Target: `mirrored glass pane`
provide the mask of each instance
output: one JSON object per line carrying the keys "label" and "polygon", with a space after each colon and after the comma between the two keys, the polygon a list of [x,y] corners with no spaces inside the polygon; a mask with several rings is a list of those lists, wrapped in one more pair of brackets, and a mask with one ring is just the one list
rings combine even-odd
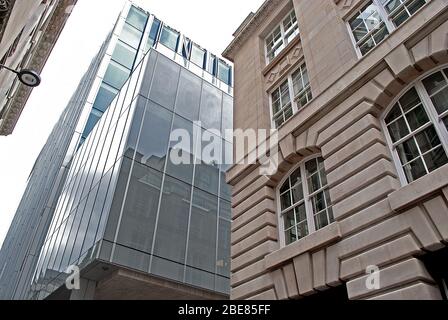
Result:
{"label": "mirrored glass pane", "polygon": [[223,98],[223,102],[222,123],[222,136],[229,141],[232,141],[233,131],[233,98],[224,93]]}
{"label": "mirrored glass pane", "polygon": [[428,153],[424,156],[425,162],[427,166],[429,172],[431,172],[435,170],[448,163],[448,159],[446,154],[442,146],[441,146],[437,148]]}
{"label": "mirrored glass pane", "polygon": [[189,184],[192,183],[194,163],[195,162],[193,146],[194,140],[198,138],[193,135],[197,135],[196,131],[200,132],[199,128],[194,126],[193,123],[175,114],[173,122],[173,126],[171,134],[171,140],[169,143],[169,149],[166,173]]}
{"label": "mirrored glass pane", "polygon": [[408,92],[404,94],[402,98],[399,99],[400,104],[404,112],[406,112],[410,110],[416,106],[421,103],[420,97],[419,96],[415,88],[411,88]]}
{"label": "mirrored glass pane", "polygon": [[295,216],[294,210],[292,210],[287,212],[283,215],[284,223],[284,228],[286,229],[290,229],[290,228],[295,226],[296,225]]}
{"label": "mirrored glass pane", "polygon": [[433,96],[432,100],[435,107],[439,115],[442,114],[448,110],[448,87]]}
{"label": "mirrored glass pane", "polygon": [[168,109],[173,110],[176,98],[176,93],[179,79],[180,67],[179,65],[164,56],[159,54],[157,63],[155,68],[154,77],[150,94],[150,98],[154,101],[158,103]]}
{"label": "mirrored glass pane", "polygon": [[203,288],[210,290],[214,290],[214,281],[215,277],[214,273],[191,267],[187,266],[186,268],[185,281],[186,283]]}
{"label": "mirrored glass pane", "polygon": [[399,118],[399,119],[392,123],[388,126],[388,130],[393,141],[394,142],[396,142],[408,135],[410,133],[406,123],[403,117]]}
{"label": "mirrored glass pane", "polygon": [[112,56],[112,59],[125,67],[129,69],[132,69],[136,55],[136,50],[129,46],[128,46],[120,41],[118,41]]}
{"label": "mirrored glass pane", "polygon": [[218,197],[201,190],[195,188],[193,192],[193,200],[191,214],[188,251],[187,254],[187,264],[192,267],[211,272],[215,272],[215,263],[217,232]]}
{"label": "mirrored glass pane", "polygon": [[425,167],[421,158],[418,158],[418,159],[404,166],[403,168],[406,175],[409,183],[410,183],[422,177],[427,174]]}
{"label": "mirrored glass pane", "polygon": [[163,26],[159,41],[162,44],[173,51],[176,51],[179,37],[179,33],[176,31],[172,29],[167,26]]}
{"label": "mirrored glass pane", "polygon": [[443,72],[437,72],[426,78],[422,81],[429,95],[431,96],[433,95],[444,87],[447,83],[442,73]]}
{"label": "mirrored glass pane", "polygon": [[125,202],[117,241],[121,244],[133,248],[146,252],[151,252],[154,231],[158,206],[162,181],[162,174],[157,171],[138,163],[134,163],[128,188]]}
{"label": "mirrored glass pane", "polygon": [[166,176],[164,184],[157,229],[154,253],[156,256],[180,263],[184,263],[187,237],[188,220],[189,216],[191,191],[191,186],[187,185],[176,179]]}
{"label": "mirrored glass pane", "polygon": [[125,24],[123,28],[122,32],[119,38],[121,40],[135,49],[138,49],[142,35],[141,31],[140,31],[128,24]]}
{"label": "mirrored glass pane", "polygon": [[153,256],[152,258],[151,273],[155,274],[155,275],[173,280],[183,282],[184,274],[184,264],[173,261],[159,257]]}
{"label": "mirrored glass pane", "polygon": [[94,108],[101,111],[101,112],[105,112],[106,110],[110,105],[118,93],[118,90],[110,86],[105,83],[102,83],[94,103],[93,108]]}
{"label": "mirrored glass pane", "polygon": [[204,83],[203,87],[200,111],[200,119],[204,128],[209,129],[215,129],[221,132],[221,125],[222,103],[222,92],[210,84]]}
{"label": "mirrored glass pane", "polygon": [[126,21],[133,26],[139,30],[142,31],[144,30],[146,23],[148,17],[145,12],[142,11],[133,6],[132,6],[127,17]]}
{"label": "mirrored glass pane", "polygon": [[193,44],[191,48],[191,54],[190,61],[192,62],[196,65],[202,68],[204,67],[205,58],[206,52],[205,54],[205,50],[194,44]]}
{"label": "mirrored glass pane", "polygon": [[423,106],[421,105],[420,105],[408,113],[406,115],[409,125],[412,131],[416,130],[422,126],[430,121]]}
{"label": "mirrored glass pane", "polygon": [[179,85],[178,94],[176,101],[176,107],[175,109],[176,113],[192,121],[197,121],[199,118],[199,110],[201,93],[202,81],[201,79],[192,73],[182,68],[181,72]]}
{"label": "mirrored glass pane", "polygon": [[400,158],[403,164],[408,162],[411,161],[416,158],[420,155],[416,144],[414,138],[412,138],[397,146],[397,150]]}
{"label": "mirrored glass pane", "polygon": [[427,129],[417,134],[415,137],[422,153],[425,153],[430,150],[436,147],[441,145],[440,139],[439,138],[433,126],[432,126]]}
{"label": "mirrored glass pane", "polygon": [[104,77],[104,82],[118,90],[122,88],[125,83],[128,79],[131,71],[113,61],[111,61]]}
{"label": "mirrored glass pane", "polygon": [[160,106],[152,102],[148,101],[146,108],[146,112],[144,116],[142,128],[135,158],[136,161],[158,170],[162,171],[165,165],[166,155],[169,140],[171,125],[172,113]]}

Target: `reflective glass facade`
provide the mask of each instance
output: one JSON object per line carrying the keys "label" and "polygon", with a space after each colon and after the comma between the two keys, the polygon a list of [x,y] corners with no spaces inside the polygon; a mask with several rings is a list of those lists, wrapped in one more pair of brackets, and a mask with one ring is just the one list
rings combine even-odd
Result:
{"label": "reflective glass facade", "polygon": [[[22,298],[44,299],[65,283],[68,265],[77,265],[84,270],[99,261],[208,291],[225,295],[229,294],[230,224],[231,215],[230,192],[224,174],[230,165],[219,165],[215,162],[202,160],[201,153],[196,143],[207,130],[215,129],[207,141],[218,142],[224,159],[226,150],[232,151],[231,141],[225,141],[223,131],[233,127],[232,68],[224,62],[151,15],[129,4],[121,15],[96,65],[96,69],[85,75],[90,80],[78,113],[69,121],[75,130],[66,139],[73,150],[63,154],[67,166],[55,192],[46,227],[41,230],[41,241],[37,246],[34,265],[30,269]],[[170,134],[177,129],[185,129],[192,138],[189,142],[170,141]],[[168,156],[173,152],[182,154],[192,160],[191,164],[174,165]],[[51,158],[37,160],[40,166],[46,167]],[[48,144],[58,144],[56,137],[50,137]],[[177,36],[176,49],[172,36]],[[165,29],[170,32],[161,38]],[[202,50],[202,66],[200,52],[191,49]],[[50,190],[55,186],[49,183]]]}
{"label": "reflective glass facade", "polygon": [[99,120],[107,107],[120,90],[132,71],[136,62],[140,60],[139,50],[146,53],[153,47],[198,75],[207,79],[216,86],[232,95],[232,67],[225,62],[201,47],[174,29],[162,22],[154,16],[133,6],[131,6],[121,28],[116,27],[116,42],[108,66],[85,127],[83,133],[81,143],[89,136],[93,128]]}
{"label": "reflective glass facade", "polygon": [[[225,182],[226,165],[217,165],[201,161],[200,149],[193,149],[193,142],[182,144],[170,141],[170,133],[176,129],[184,129],[197,139],[201,139],[201,133],[208,129],[232,128],[228,118],[232,105],[232,97],[192,73],[156,51],[150,51],[120,92],[73,159],[73,165],[67,176],[39,262],[35,281],[41,285],[40,279],[49,279],[48,274],[59,274],[49,281],[50,287],[58,287],[66,276],[64,272],[69,265],[84,265],[97,258],[140,271],[202,288],[227,294],[229,289],[230,201],[230,192]],[[193,160],[192,164],[178,165],[172,163],[169,156],[170,152],[184,152]],[[222,147],[230,144],[218,135],[212,138],[219,140]],[[202,128],[192,121],[202,119]]]}

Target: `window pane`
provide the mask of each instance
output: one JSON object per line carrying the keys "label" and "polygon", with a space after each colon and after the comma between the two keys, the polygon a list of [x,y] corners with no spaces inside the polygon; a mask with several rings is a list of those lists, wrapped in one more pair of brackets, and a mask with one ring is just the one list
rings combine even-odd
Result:
{"label": "window pane", "polygon": [[175,109],[176,113],[192,121],[197,121],[199,117],[199,111],[202,81],[199,77],[184,69],[182,69],[180,79],[178,92],[178,96],[176,100],[176,107]]}
{"label": "window pane", "polygon": [[295,226],[296,225],[295,218],[294,210],[292,210],[284,214],[284,225],[285,229],[288,229]]}
{"label": "window pane", "polygon": [[323,228],[329,224],[328,220],[327,213],[328,212],[324,211],[315,216],[315,220],[316,228],[319,229]]}
{"label": "window pane", "polygon": [[447,84],[442,72],[438,72],[426,78],[422,81],[429,95],[431,96],[433,95],[441,89]]}
{"label": "window pane", "polygon": [[[280,193],[283,193],[290,189],[291,185],[290,187],[289,179],[286,180],[286,181],[280,189]],[[300,176],[300,172],[299,170],[299,174]]]}
{"label": "window pane", "polygon": [[286,231],[285,234],[285,239],[286,245],[290,244],[296,241],[297,241],[297,234],[296,229],[297,228],[293,227],[292,228]]}
{"label": "window pane", "polygon": [[410,133],[405,121],[403,117],[402,117],[397,120],[388,126],[388,129],[390,134],[393,141],[393,142],[397,142],[398,141],[409,134]]}
{"label": "window pane", "polygon": [[97,111],[94,109],[92,109],[92,111],[88,119],[85,127],[83,133],[83,137],[88,137],[100,119],[102,115],[103,114],[98,111]]}
{"label": "window pane", "polygon": [[414,138],[412,138],[397,146],[398,153],[401,160],[403,164],[408,162],[411,161],[416,158],[420,155],[416,144]]}
{"label": "window pane", "polygon": [[122,32],[119,38],[119,39],[136,49],[138,49],[142,35],[140,31],[139,31],[133,27],[127,24],[125,24],[123,28]]}
{"label": "window pane", "polygon": [[411,16],[404,10],[400,11],[399,12],[393,19],[394,24],[398,27],[399,26],[409,18]]}
{"label": "window pane", "polygon": [[403,115],[402,114],[399,104],[396,104],[389,113],[385,119],[386,124],[388,124],[390,123],[397,118]]}
{"label": "window pane", "polygon": [[205,59],[205,51],[196,45],[194,43],[191,50],[191,54],[190,61],[192,62],[198,66],[202,68],[203,68]]}
{"label": "window pane", "polygon": [[194,189],[193,196],[193,201],[191,213],[189,242],[187,256],[187,264],[193,267],[211,272],[215,271],[216,252],[217,224],[218,197],[198,189]]}
{"label": "window pane", "polygon": [[299,223],[303,222],[307,220],[306,209],[305,204],[303,204],[295,208],[296,222]]}
{"label": "window pane", "polygon": [[444,150],[442,146],[440,146],[440,147],[430,152],[424,156],[425,162],[429,171],[430,172],[431,172],[435,170],[448,163],[448,159]]}
{"label": "window pane", "polygon": [[303,200],[304,196],[303,187],[301,183],[300,184],[296,184],[292,189],[292,191],[293,203],[297,203],[302,200]]}
{"label": "window pane", "polygon": [[113,61],[111,61],[104,77],[104,82],[119,90],[120,89],[121,89],[128,79],[131,71],[118,64]]}
{"label": "window pane", "polygon": [[177,51],[177,45],[179,37],[179,33],[176,31],[164,25],[162,29],[162,32],[160,38],[160,43],[161,43],[173,51]]}
{"label": "window pane", "polygon": [[173,110],[175,102],[177,89],[179,78],[180,70],[180,66],[166,57],[159,55],[155,69],[154,74],[150,95],[149,95],[152,100],[158,103],[168,109]]}
{"label": "window pane", "polygon": [[161,173],[148,167],[138,163],[134,163],[128,188],[127,196],[125,201],[118,239],[120,244],[146,252],[151,252],[153,237],[159,200],[162,177]]}
{"label": "window pane", "polygon": [[185,255],[185,244],[187,240],[187,232],[189,212],[190,205],[191,187],[173,178],[166,176],[164,185],[158,224],[157,229],[157,233],[154,251],[155,255],[175,262],[184,263]]}
{"label": "window pane", "polygon": [[146,13],[145,13],[133,6],[132,6],[130,10],[127,18],[126,21],[133,26],[141,31],[143,31],[145,27],[146,23],[148,17],[147,17]]}
{"label": "window pane", "polygon": [[[230,237],[231,233],[231,221],[221,218],[219,220],[218,247],[217,258],[216,264],[217,266],[217,273],[220,275],[227,276],[228,278],[230,271],[230,247],[231,241]],[[228,205],[230,206],[230,202]]]}
{"label": "window pane", "polygon": [[448,87],[447,87],[440,92],[433,96],[432,101],[439,115],[447,111],[448,109]]}
{"label": "window pane", "polygon": [[353,35],[362,55],[366,54],[371,50],[386,37],[389,33],[386,26],[379,13],[377,6],[370,1],[363,9],[359,11],[358,15],[352,18],[349,22]]}
{"label": "window pane", "polygon": [[421,158],[418,159],[404,166],[403,168],[406,175],[409,183],[410,183],[422,177],[427,174],[425,167]]}
{"label": "window pane", "polygon": [[230,76],[230,67],[222,62],[223,61],[219,60],[218,65],[218,78],[225,83],[229,85],[231,85]]}
{"label": "window pane", "polygon": [[408,9],[412,16],[412,14],[413,14],[425,4],[427,2],[424,0],[414,0],[408,4]]}
{"label": "window pane", "polygon": [[158,19],[154,19],[154,21],[151,27],[149,35],[149,47],[147,48],[149,51],[149,48],[154,46],[156,40],[159,32],[161,22]]}
{"label": "window pane", "polygon": [[[175,115],[173,123],[172,133],[181,130],[188,134],[188,137],[173,137],[172,141],[170,141],[170,148],[166,172],[170,175],[191,185],[193,177],[194,157],[193,143],[196,138],[194,135],[194,128],[193,123],[179,116]],[[179,164],[175,162],[173,164],[172,159],[177,158],[185,159],[184,163]],[[196,130],[200,130],[196,128]]]}
{"label": "window pane", "polygon": [[415,136],[416,139],[422,153],[425,153],[430,150],[440,145],[441,145],[440,139],[439,138],[434,128],[435,127],[431,127],[420,133]]}
{"label": "window pane", "polygon": [[415,88],[413,88],[406,92],[403,96],[403,97],[399,99],[400,104],[404,112],[406,112],[410,110],[417,105],[421,103],[420,97],[419,96]]}
{"label": "window pane", "polygon": [[207,83],[203,83],[202,95],[200,111],[200,118],[202,125],[205,129],[212,129],[221,130],[222,101],[222,92],[215,87]]}
{"label": "window pane", "polygon": [[102,83],[94,103],[93,108],[100,110],[101,112],[105,112],[118,93],[118,90],[117,90],[110,86],[104,83]]}
{"label": "window pane", "polygon": [[112,57],[114,60],[129,69],[132,69],[136,55],[136,50],[120,41],[118,41],[113,54]]}
{"label": "window pane", "polygon": [[297,226],[297,236],[299,239],[303,238],[309,234],[308,224],[305,222],[301,223]]}
{"label": "window pane", "polygon": [[139,141],[135,160],[152,168],[162,171],[165,165],[166,155],[171,127],[172,113],[165,109],[149,101],[148,100],[146,107],[146,112],[143,119],[143,123]]}
{"label": "window pane", "polygon": [[286,193],[280,196],[281,200],[281,209],[284,210],[290,207],[291,207],[292,203],[291,202],[291,197],[289,192]]}
{"label": "window pane", "polygon": [[318,167],[317,164],[317,160],[315,159],[311,159],[313,160],[308,161],[305,166],[306,167],[307,177],[308,177],[316,173]]}
{"label": "window pane", "polygon": [[429,119],[423,106],[421,105],[414,109],[406,115],[407,120],[412,131],[416,130],[425,124],[429,122]]}
{"label": "window pane", "polygon": [[312,198],[313,208],[315,214],[325,209],[326,208],[325,197],[324,199],[324,194],[325,193],[321,192]]}

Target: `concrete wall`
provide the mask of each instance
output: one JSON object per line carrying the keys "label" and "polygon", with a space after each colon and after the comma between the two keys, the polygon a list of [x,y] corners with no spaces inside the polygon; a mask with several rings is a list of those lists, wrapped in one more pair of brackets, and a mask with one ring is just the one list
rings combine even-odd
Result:
{"label": "concrete wall", "polygon": [[[273,1],[274,10],[266,10],[261,23],[255,19],[247,34],[234,42],[225,54],[235,60],[235,128],[270,128],[269,107],[267,91],[281,81],[287,73],[305,58],[309,71],[314,99],[281,127],[278,132],[280,140],[280,171],[272,176],[260,175],[257,165],[236,165],[228,173],[228,180],[233,187],[232,258],[231,295],[233,299],[283,299],[304,297],[341,284],[347,285],[349,299],[441,299],[440,292],[418,257],[428,251],[434,251],[444,247],[448,237],[448,165],[408,185],[402,187],[380,121],[383,112],[404,88],[425,73],[448,62],[448,2],[444,0],[432,0],[365,57],[358,59],[343,20],[361,1],[295,0],[294,4],[302,34],[301,39],[295,41],[266,68],[261,50],[263,35],[282,8],[289,6],[288,1]],[[324,158],[336,222],[286,247],[280,245],[279,238],[276,190],[278,183],[296,164],[309,155],[318,153]],[[381,289],[368,291],[365,285],[366,269],[370,264],[381,267]]]}

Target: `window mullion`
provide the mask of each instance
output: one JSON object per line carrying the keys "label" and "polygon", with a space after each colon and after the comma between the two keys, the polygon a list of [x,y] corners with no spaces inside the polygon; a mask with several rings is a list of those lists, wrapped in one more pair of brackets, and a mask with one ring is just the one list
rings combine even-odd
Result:
{"label": "window mullion", "polygon": [[315,232],[316,231],[316,227],[314,221],[314,215],[312,207],[312,201],[310,196],[309,193],[308,181],[306,176],[306,172],[305,161],[301,166],[301,175],[303,183],[304,194],[305,202],[305,207],[307,218],[309,233]]}
{"label": "window mullion", "polygon": [[292,74],[291,74],[289,75],[288,76],[288,87],[291,103],[293,111],[293,115],[294,114],[298,112],[298,107],[295,98],[294,88],[293,85]]}
{"label": "window mullion", "polygon": [[389,33],[390,33],[395,30],[395,26],[391,20],[389,15],[384,7],[381,3],[380,0],[373,0],[373,2],[378,8],[378,12],[380,16],[383,20]]}

